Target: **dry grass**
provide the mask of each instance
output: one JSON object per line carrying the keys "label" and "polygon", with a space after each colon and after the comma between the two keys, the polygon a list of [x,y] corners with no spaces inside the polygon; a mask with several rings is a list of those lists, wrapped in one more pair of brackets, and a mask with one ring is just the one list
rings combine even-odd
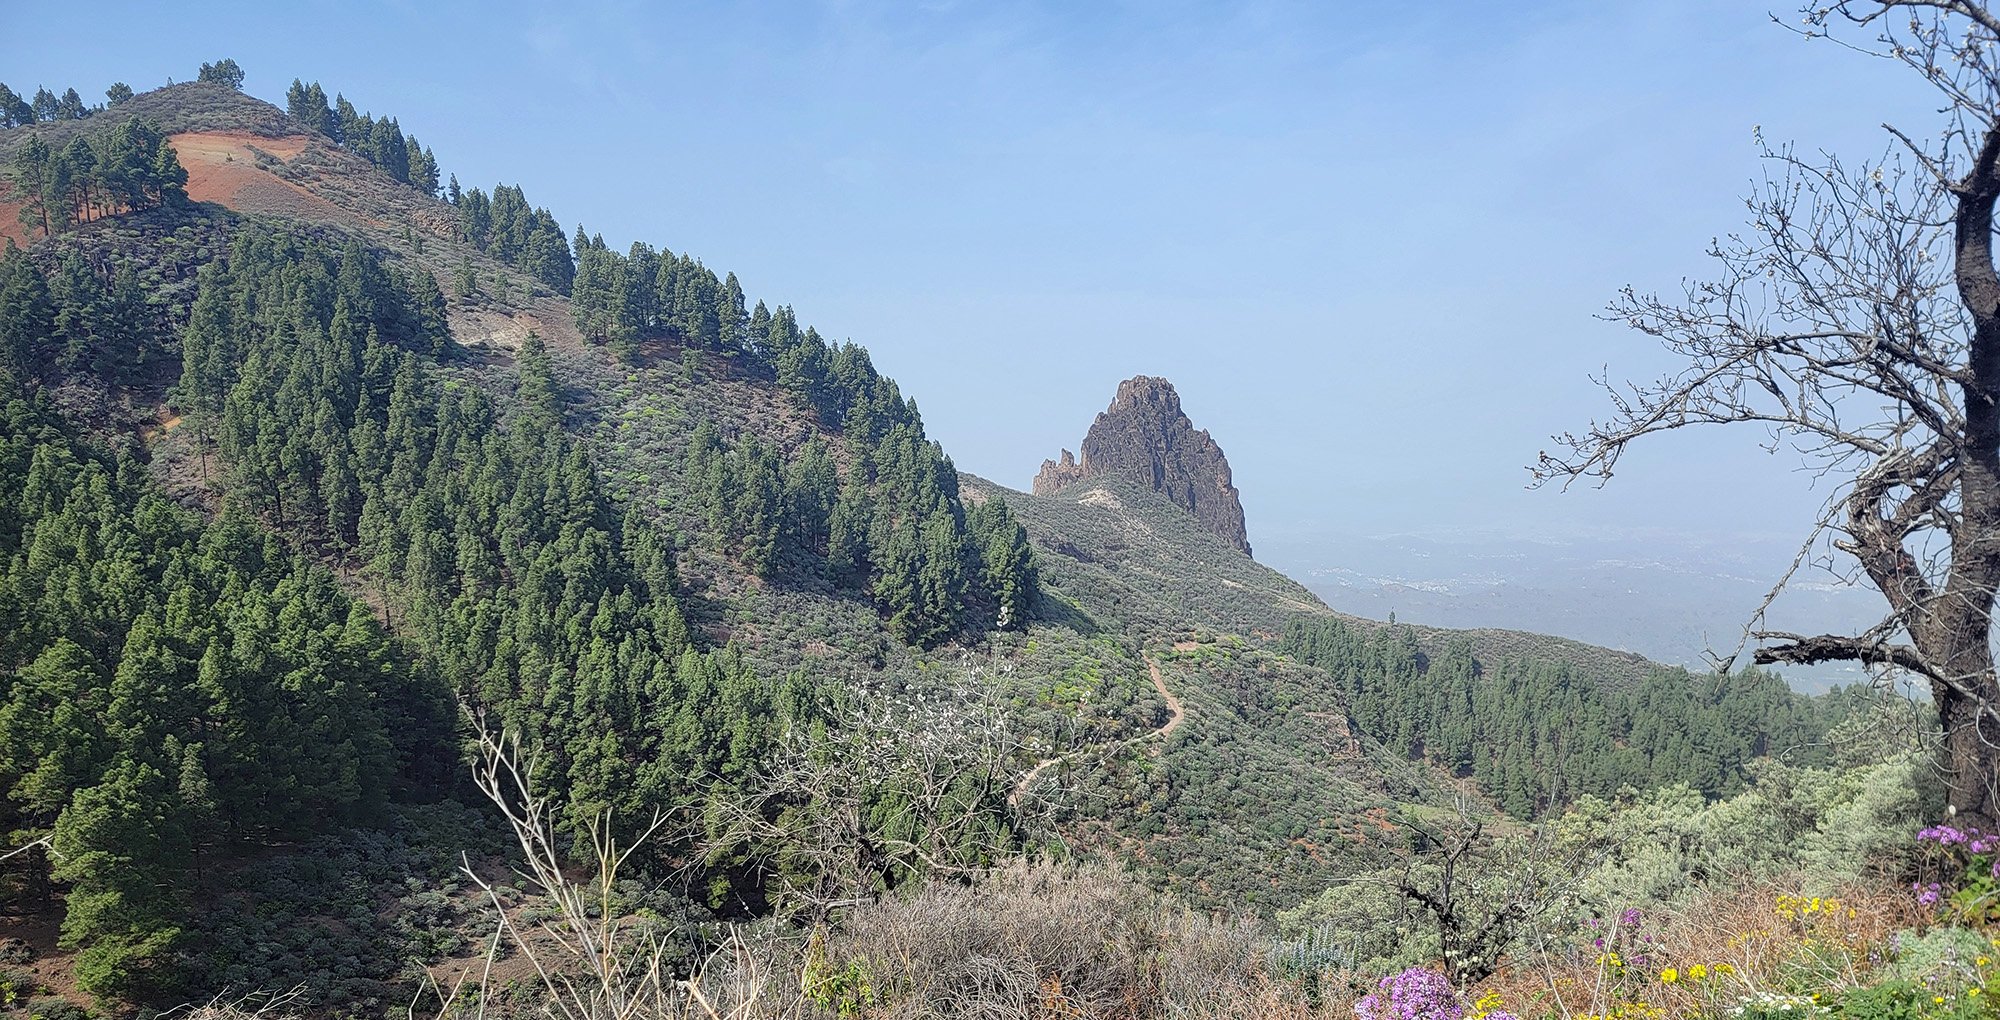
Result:
{"label": "dry grass", "polygon": [[1256,924],[1242,919],[1220,920],[1160,901],[1109,870],[1015,864],[973,885],[932,884],[912,896],[883,901],[854,911],[825,942],[826,970],[840,986],[823,981],[813,989],[823,1001],[864,983],[867,991],[849,997],[869,1017],[897,1020],[961,1017],[1026,1020],[1061,1017],[1118,1020],[1141,1017],[1312,1016],[1299,989],[1274,980],[1267,972],[1268,937]]}

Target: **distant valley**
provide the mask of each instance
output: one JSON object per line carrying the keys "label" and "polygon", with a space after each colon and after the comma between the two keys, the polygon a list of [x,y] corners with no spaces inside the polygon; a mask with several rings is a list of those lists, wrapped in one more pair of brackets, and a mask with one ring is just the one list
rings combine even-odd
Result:
{"label": "distant valley", "polygon": [[[1548,633],[1644,655],[1657,661],[1702,669],[1706,650],[1733,648],[1748,617],[1797,551],[1775,537],[1611,534],[1537,538],[1497,532],[1364,533],[1304,527],[1258,534],[1261,559],[1298,580],[1337,611],[1364,617],[1452,628],[1489,627]],[[1859,630],[1879,619],[1880,597],[1868,589],[1845,586],[1824,571],[1807,569],[1772,609],[1773,626],[1817,632]],[[1782,671],[1795,688],[1811,693],[1867,679],[1857,667],[1843,663]]]}

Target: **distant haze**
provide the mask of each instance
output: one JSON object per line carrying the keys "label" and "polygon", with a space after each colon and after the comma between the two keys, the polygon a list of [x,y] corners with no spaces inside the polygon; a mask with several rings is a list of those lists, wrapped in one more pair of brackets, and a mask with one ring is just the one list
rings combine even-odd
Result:
{"label": "distant haze", "polygon": [[[1860,156],[1883,150],[1883,120],[1931,133],[1933,101],[1896,68],[1793,35],[1737,0],[1644,5],[1577,2],[1508,5],[951,3],[348,5],[337,12],[294,5],[40,5],[0,43],[0,78],[18,91],[73,86],[95,100],[114,79],[144,90],[228,55],[247,69],[246,91],[275,101],[298,75],[418,134],[468,188],[506,174],[573,229],[579,221],[617,246],[642,238],[739,273],[752,296],[790,304],[828,336],[861,341],[921,405],[931,429],[964,468],[1024,489],[1042,459],[1076,443],[1121,379],[1142,372],[1171,378],[1197,426],[1211,430],[1232,461],[1254,544],[1267,560],[1327,589],[1322,569],[1421,578],[1422,565],[1357,568],[1343,536],[1397,534],[1437,543],[1474,530],[1516,542],[1589,533],[1604,543],[1591,557],[1640,560],[1669,532],[1712,547],[1780,548],[1823,501],[1790,457],[1761,454],[1756,432],[1681,436],[1635,451],[1607,491],[1524,492],[1524,470],[1552,432],[1581,427],[1607,406],[1585,374],[1650,375],[1666,366],[1641,338],[1592,317],[1621,284],[1670,290],[1703,271],[1702,247],[1741,222],[1741,196],[1759,171],[1751,133]],[[365,43],[328,46],[327,17],[367,26]],[[1550,560],[1510,583],[1569,584]],[[1753,574],[1785,560],[1759,551],[1745,561]]]}
{"label": "distant haze", "polygon": [[[1729,657],[1742,639],[1744,626],[1798,550],[1784,545],[1673,533],[1545,536],[1527,539],[1480,531],[1451,533],[1304,534],[1270,539],[1260,554],[1342,612],[1372,618],[1449,627],[1496,627],[1562,635],[1702,671],[1711,667],[1710,655]],[[1766,615],[1766,627],[1814,633],[1864,629],[1882,618],[1880,595],[1821,569],[1805,569]],[[1812,691],[1866,680],[1865,672],[1849,663],[1784,668],[1780,671],[1795,687]]]}

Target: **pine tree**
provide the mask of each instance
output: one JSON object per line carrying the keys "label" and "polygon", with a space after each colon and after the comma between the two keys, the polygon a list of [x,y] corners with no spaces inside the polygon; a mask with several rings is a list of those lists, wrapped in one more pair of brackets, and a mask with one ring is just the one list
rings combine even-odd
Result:
{"label": "pine tree", "polygon": [[54,310],[44,276],[23,252],[10,245],[0,253],[0,367],[17,380],[27,380],[38,359],[39,348],[54,331]]}
{"label": "pine tree", "polygon": [[46,143],[37,135],[31,135],[16,151],[13,166],[16,189],[23,197],[23,207],[18,215],[21,223],[31,229],[40,229],[45,237],[51,232],[48,210],[42,200],[46,190],[44,180],[48,173],[52,155]]}
{"label": "pine tree", "polygon": [[35,115],[32,106],[4,84],[0,82],[0,127],[12,127],[23,126],[34,123]]}
{"label": "pine tree", "polygon": [[429,196],[436,197],[439,186],[439,169],[434,154],[429,150],[421,146],[413,134],[408,136],[408,182]]}
{"label": "pine tree", "polygon": [[173,919],[181,913],[172,890],[180,888],[191,860],[191,838],[175,784],[153,766],[129,758],[117,762],[100,784],[79,792],[55,824],[53,877],[71,884],[60,935],[63,946],[79,949],[72,971],[79,987],[95,995],[120,996],[142,993],[182,936]]}
{"label": "pine tree", "polygon": [[59,159],[65,175],[67,186],[59,197],[66,211],[64,216],[79,223],[91,220],[93,182],[98,179],[99,171],[96,153],[85,139],[79,136],[71,139],[61,152]]}
{"label": "pine tree", "polygon": [[240,90],[246,75],[241,67],[232,59],[225,58],[213,64],[203,63],[200,67],[197,81],[224,85],[232,89]]}
{"label": "pine tree", "polygon": [[358,111],[342,94],[336,93],[331,119],[333,128],[331,135],[337,143],[350,148],[365,146],[369,140],[362,127],[362,119]]}

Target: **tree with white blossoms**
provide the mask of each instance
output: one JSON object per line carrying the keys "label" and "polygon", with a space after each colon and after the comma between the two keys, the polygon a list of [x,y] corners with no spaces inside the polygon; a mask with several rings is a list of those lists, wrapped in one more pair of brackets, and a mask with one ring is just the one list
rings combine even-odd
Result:
{"label": "tree with white blossoms", "polygon": [[[1684,366],[1654,383],[1607,385],[1614,413],[1579,434],[1564,434],[1532,469],[1537,483],[1609,479],[1628,445],[1642,437],[1696,425],[1759,424],[1803,454],[1835,487],[1796,560],[1744,629],[1759,665],[1853,661],[1922,678],[1931,690],[1944,731],[1943,769],[1949,807],[1960,820],[1992,829],[2000,815],[2000,698],[1992,641],[1996,592],[2000,592],[2000,278],[1993,251],[1995,205],[2000,193],[2000,19],[1983,3],[1962,0],[1858,0],[1805,8],[1802,35],[1908,66],[1943,97],[1939,129],[1926,134],[1887,124],[1889,151],[1879,160],[1855,163],[1786,146],[1762,149],[1772,171],[1748,200],[1750,228],[1711,247],[1714,275],[1668,297],[1627,288],[1611,305],[1611,316],[1659,340]],[[1809,635],[1767,630],[1763,613],[1824,539],[1886,599],[1882,621],[1860,633]]]}

